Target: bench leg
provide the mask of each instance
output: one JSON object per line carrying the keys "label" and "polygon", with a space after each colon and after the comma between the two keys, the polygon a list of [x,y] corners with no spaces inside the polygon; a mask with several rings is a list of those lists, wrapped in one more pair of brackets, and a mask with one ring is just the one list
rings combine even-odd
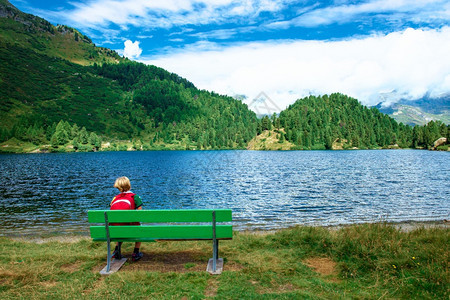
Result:
{"label": "bench leg", "polygon": [[208,261],[207,272],[214,275],[221,274],[223,269],[223,259],[219,258],[218,257],[218,240],[214,240],[216,241],[213,241],[213,257]]}
{"label": "bench leg", "polygon": [[107,213],[105,210],[104,214],[105,222],[105,226],[107,241],[107,270],[105,271],[109,272],[110,270],[111,252],[111,248],[110,243],[111,243],[109,231],[109,223]]}
{"label": "bench leg", "polygon": [[217,261],[218,257],[218,240],[216,239],[217,240],[213,240],[213,272],[216,272]]}
{"label": "bench leg", "polygon": [[118,245],[118,249],[119,257],[121,257],[121,247],[123,242],[119,242],[117,243]]}
{"label": "bench leg", "polygon": [[110,271],[111,259],[111,249],[110,242],[108,239],[107,246],[107,266],[106,271],[108,272]]}
{"label": "bench leg", "polygon": [[213,250],[213,258],[209,260],[207,268],[207,271],[212,274],[219,274],[222,272],[223,266],[223,260],[218,259],[218,240],[216,234],[216,213],[214,210],[212,213],[212,230]]}

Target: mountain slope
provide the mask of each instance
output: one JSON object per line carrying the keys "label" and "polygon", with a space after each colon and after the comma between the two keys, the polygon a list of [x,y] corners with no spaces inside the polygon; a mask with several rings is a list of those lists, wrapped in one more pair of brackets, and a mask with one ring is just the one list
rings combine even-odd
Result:
{"label": "mountain slope", "polygon": [[0,40],[6,43],[32,50],[38,53],[47,55],[51,57],[59,57],[81,65],[90,65],[96,63],[116,63],[124,59],[119,56],[116,52],[106,48],[96,47],[89,38],[78,31],[67,26],[61,25],[55,26],[46,20],[36,16],[24,13],[20,11],[6,0],[0,0]]}
{"label": "mountain slope", "polygon": [[[75,31],[63,26],[55,27],[43,19],[20,12],[4,0],[0,0],[0,109],[1,141],[14,137],[23,140],[50,142],[60,120],[70,123],[61,125],[69,132],[73,123],[102,135],[106,139],[120,139],[135,140],[148,148],[172,145],[184,149],[217,149],[243,147],[255,135],[257,120],[255,114],[244,104],[231,98],[199,90],[189,81],[155,66],[149,66],[124,59],[112,60],[98,60],[102,53],[110,53],[108,49],[98,48],[85,37]],[[34,138],[26,132],[46,132],[46,137]],[[62,134],[63,138],[58,139],[60,146],[71,142]],[[72,48],[76,50],[65,51]]]}
{"label": "mountain slope", "polygon": [[31,149],[30,143],[51,145],[51,151],[65,151],[98,149],[100,144],[99,134],[111,150],[144,149],[244,149],[248,144],[255,149],[307,149],[376,148],[397,145],[401,147],[430,147],[437,138],[443,136],[448,138],[449,127],[436,121],[427,126],[412,129],[379,112],[376,108],[370,109],[359,104],[357,100],[340,94],[317,97],[312,96],[299,100],[277,116],[267,117],[258,120],[255,113],[239,100],[198,89],[189,81],[163,69],[123,59],[109,49],[95,47],[86,36],[65,26],[54,26],[43,19],[20,12],[4,0],[0,0],[0,143],[8,140],[19,149],[21,141],[28,142],[27,149]]}
{"label": "mountain slope", "polygon": [[123,92],[118,84],[110,80],[106,80],[92,73],[86,72],[86,68],[61,59],[40,54],[21,47],[0,42],[0,101],[0,121],[3,128],[10,128],[16,123],[21,121],[30,125],[37,122],[41,125],[48,126],[62,119],[85,126],[90,130],[104,132],[106,125],[101,117],[104,111],[110,108],[111,104],[122,100]]}

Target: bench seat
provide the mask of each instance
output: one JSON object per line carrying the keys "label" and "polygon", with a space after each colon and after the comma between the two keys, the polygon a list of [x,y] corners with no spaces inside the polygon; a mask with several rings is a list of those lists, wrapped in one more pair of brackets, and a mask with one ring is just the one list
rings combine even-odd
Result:
{"label": "bench seat", "polygon": [[[212,240],[213,244],[212,273],[217,273],[216,267],[218,258],[218,240],[231,240],[233,233],[231,224],[218,224],[216,223],[232,222],[232,215],[231,210],[227,209],[195,209],[191,210],[96,210],[88,211],[88,219],[89,223],[100,223],[89,227],[91,236],[94,241],[103,241],[107,242],[108,253],[107,258],[107,265],[106,269],[108,274],[110,267],[111,255],[110,242],[150,242],[166,240],[178,241],[189,240]],[[139,221],[142,225],[128,225],[122,223],[130,223]]]}

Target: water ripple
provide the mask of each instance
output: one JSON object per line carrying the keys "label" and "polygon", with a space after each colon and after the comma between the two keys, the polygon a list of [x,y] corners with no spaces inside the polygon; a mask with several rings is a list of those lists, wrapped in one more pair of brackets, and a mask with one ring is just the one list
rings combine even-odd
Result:
{"label": "water ripple", "polygon": [[330,225],[378,221],[435,220],[448,219],[450,208],[450,168],[448,162],[448,153],[410,150],[395,151],[384,150],[380,151],[287,151],[266,152],[260,151],[189,151],[143,152],[88,153],[21,155],[0,155],[0,177],[3,184],[0,188],[0,226],[7,235],[21,234],[81,232],[87,232],[87,220],[86,211],[90,209],[106,209],[116,191],[112,186],[116,177],[126,175],[132,180],[133,191],[141,195],[146,209],[213,208],[232,208],[234,223],[236,229],[270,229],[293,226],[297,224],[320,225]]}

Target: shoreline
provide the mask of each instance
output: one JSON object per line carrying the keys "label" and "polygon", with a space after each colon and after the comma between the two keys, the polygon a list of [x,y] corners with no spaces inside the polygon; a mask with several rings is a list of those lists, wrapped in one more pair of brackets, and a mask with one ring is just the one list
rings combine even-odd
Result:
{"label": "shoreline", "polygon": [[384,222],[374,222],[356,223],[348,224],[326,225],[294,225],[294,226],[276,229],[272,229],[264,230],[260,229],[250,230],[252,229],[238,231],[238,232],[251,234],[258,235],[265,235],[274,233],[285,230],[289,230],[293,228],[300,227],[305,227],[322,228],[326,229],[330,231],[335,231],[356,226],[375,225],[381,225],[392,226],[402,232],[410,232],[417,229],[421,228],[428,229],[439,228],[446,229],[450,229],[450,220],[444,219],[442,220],[438,220],[418,221],[412,220]]}
{"label": "shoreline", "polygon": [[27,142],[19,141],[12,143],[6,141],[0,144],[0,153],[11,154],[35,154],[58,153],[78,153],[101,152],[124,152],[147,151],[205,151],[238,150],[261,151],[319,151],[373,150],[420,150],[439,151],[446,152],[450,151],[448,144],[440,147],[430,147],[432,148],[418,147],[414,148],[408,147],[403,148],[396,144],[391,145],[379,146],[374,145],[365,147],[333,147],[329,149],[322,147],[299,148],[293,144],[287,146],[283,144],[276,144],[277,147],[257,147],[251,144],[241,147],[237,146],[218,148],[202,148],[188,147],[178,144],[160,144],[149,147],[142,147],[135,148],[129,143],[122,144],[125,147],[111,147],[109,141],[107,146],[103,145],[98,148],[92,147],[75,150],[71,145],[64,145],[57,148],[53,148],[49,145],[35,145]]}
{"label": "shoreline", "polygon": [[0,148],[0,154],[33,154],[37,155],[42,154],[62,154],[85,153],[97,153],[120,152],[155,152],[178,151],[264,151],[306,151],[330,151],[334,152],[347,151],[374,151],[393,150],[397,151],[406,150],[410,150],[438,152],[450,152],[450,147],[446,150],[436,149],[414,148],[366,148],[332,149],[244,149],[240,148],[226,149],[194,149],[190,150],[184,149],[161,149],[139,150],[110,150],[88,151],[43,151],[39,150],[27,151],[20,152],[22,151],[4,151]]}
{"label": "shoreline", "polygon": [[[373,225],[381,225],[392,226],[402,232],[410,232],[414,230],[422,228],[427,229],[432,229],[436,228],[443,229],[450,229],[450,221],[445,219],[444,220],[426,221],[411,221],[389,222],[358,223],[350,224],[328,225],[297,225],[289,227],[265,230],[261,229],[250,230],[252,229],[238,230],[233,230],[234,232],[238,232],[241,234],[247,234],[259,236],[268,235],[283,231],[290,230],[297,227],[304,227],[323,228],[332,231],[338,231],[342,229],[358,226]],[[54,242],[69,243],[76,243],[83,240],[91,240],[88,229],[85,233],[80,232],[54,233],[50,233],[48,235],[35,235],[31,234],[19,236],[14,235],[6,236],[0,236],[0,238],[4,238],[16,241],[34,243],[38,244]]]}
{"label": "shoreline", "polygon": [[410,220],[394,222],[395,221],[389,222],[381,222],[369,223],[353,224],[343,225],[329,226],[328,228],[331,230],[337,230],[348,227],[356,225],[371,224],[383,224],[394,227],[399,230],[403,232],[409,232],[419,228],[431,229],[432,228],[439,228],[450,229],[450,221],[445,219],[444,220],[422,221],[418,221]]}

